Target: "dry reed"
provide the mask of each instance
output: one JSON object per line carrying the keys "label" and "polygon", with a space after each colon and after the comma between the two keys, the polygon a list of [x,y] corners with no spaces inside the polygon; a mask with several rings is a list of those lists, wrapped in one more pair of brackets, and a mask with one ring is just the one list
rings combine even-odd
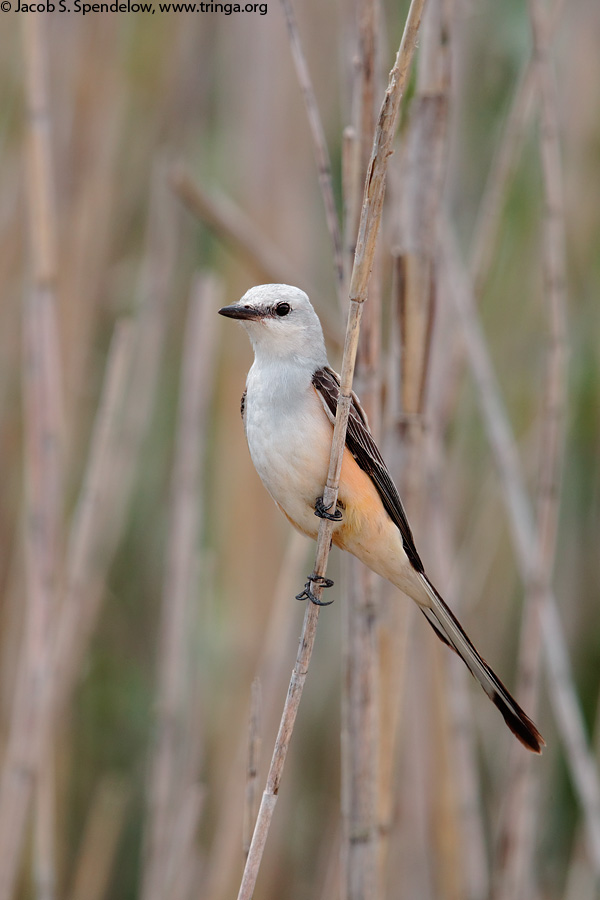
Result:
{"label": "dry reed", "polygon": [[[465,271],[460,271],[456,249],[446,236],[444,244],[444,263],[450,270],[449,281],[454,287],[452,293],[465,338],[467,351],[489,440],[503,485],[503,500],[506,505],[515,555],[521,578],[527,586],[537,546],[537,537],[531,508],[524,485],[518,453],[479,322]],[[600,859],[600,782],[596,764],[590,753],[580,706],[574,686],[567,652],[553,592],[549,586],[545,591],[541,614],[546,670],[551,683],[550,697],[574,784],[584,813],[590,858],[597,873]]]}
{"label": "dry reed", "polygon": [[[261,716],[263,733],[276,733],[279,717],[279,698],[278,686],[285,681],[289,667],[288,655],[294,645],[294,607],[289,600],[300,577],[301,569],[306,559],[306,543],[303,537],[294,531],[290,536],[287,547],[282,557],[279,573],[274,587],[272,601],[268,616],[268,624],[261,645],[255,678],[261,683]],[[215,826],[209,865],[205,878],[206,891],[209,896],[218,898],[227,897],[232,889],[231,873],[239,857],[240,846],[236,823],[239,817],[239,795],[230,787],[229,792],[230,800],[221,807]],[[246,714],[241,717],[239,731],[235,739],[228,770],[247,765],[248,736],[248,722],[250,718],[250,703]]]}
{"label": "dry reed", "polygon": [[[23,23],[24,53],[27,76],[28,168],[29,223],[33,278],[23,311],[23,366],[22,383],[25,429],[25,546],[26,598],[23,634],[7,740],[0,780],[0,855],[4,863],[0,869],[0,897],[11,900],[20,861],[20,846],[25,830],[29,803],[42,763],[39,741],[40,729],[50,675],[53,620],[57,610],[57,590],[60,576],[59,559],[61,549],[63,481],[61,450],[62,438],[62,384],[56,315],[56,225],[47,84],[45,32],[43,19],[29,16]],[[49,800],[46,790],[52,792],[52,785],[44,784],[45,799]],[[47,836],[38,835],[38,847],[43,854],[40,844]],[[44,779],[53,777],[48,771]]]}
{"label": "dry reed", "polygon": [[[216,310],[220,293],[215,281],[205,277],[197,279],[193,287],[188,315],[182,363],[180,395],[171,490],[171,504],[160,633],[156,735],[148,791],[148,814],[142,898],[154,900],[170,894],[184,862],[189,863],[197,822],[192,820],[187,828],[184,841],[176,825],[188,796],[197,787],[199,750],[194,739],[198,734],[198,727],[192,725],[195,713],[193,699],[189,697],[191,662],[190,632],[193,621],[192,603],[197,545],[203,522],[201,480],[208,433],[207,421],[212,393],[216,347]],[[177,855],[178,866],[172,865]]]}
{"label": "dry reed", "polygon": [[130,788],[119,777],[106,775],[97,786],[89,811],[83,832],[73,875],[73,882],[68,894],[69,900],[102,900],[106,896],[112,870],[130,798]]}
{"label": "dry reed", "polygon": [[[538,0],[531,0],[529,7],[533,41],[533,68],[540,105],[539,146],[545,201],[542,262],[549,328],[549,336],[539,439],[539,468],[536,509],[537,544],[532,557],[521,632],[519,685],[522,701],[534,715],[539,701],[542,638],[541,615],[546,595],[552,586],[556,547],[566,429],[567,375],[566,345],[567,339],[566,312],[567,307],[563,188],[556,87],[554,81],[546,16]],[[503,855],[495,895],[502,900],[526,898],[535,890],[533,858],[538,808],[539,779],[529,761],[513,753],[501,840]]]}
{"label": "dry reed", "polygon": [[[383,205],[386,172],[401,101],[416,42],[424,0],[412,0],[404,32],[379,116],[365,186],[354,265],[350,282],[350,306],[342,364],[340,388],[328,475],[323,494],[325,508],[335,508],[352,393],[352,382],[359,334],[362,305],[366,299]],[[272,760],[237,900],[248,900],[252,897],[275,805],[284,764],[313,649],[320,607],[309,602],[304,621],[298,654],[288,692]],[[333,523],[323,518],[320,523],[314,571],[314,594],[318,602],[321,598],[331,542]]]}
{"label": "dry reed", "polygon": [[325,209],[325,214],[331,241],[339,304],[341,313],[345,311],[343,250],[340,229],[333,190],[330,160],[323,128],[308,67],[299,36],[291,0],[281,0],[289,36],[292,55],[305,105],[312,136],[318,172],[318,178]]}
{"label": "dry reed", "polygon": [[255,678],[252,684],[251,694],[250,715],[248,729],[248,741],[247,772],[243,826],[243,851],[246,859],[249,851],[252,833],[258,810],[258,774],[261,740],[260,736],[261,714],[261,692],[259,679]]}
{"label": "dry reed", "polygon": [[[377,579],[359,560],[344,555],[342,572],[344,579],[341,727],[341,894],[347,898],[373,898],[379,895],[382,876],[378,867],[381,860],[378,812],[380,721],[381,698],[378,667],[379,603]],[[350,103],[353,125],[347,129],[343,183],[345,267],[346,286],[351,278],[359,220],[361,193],[368,165],[376,119],[376,97],[379,93],[377,8],[375,3],[366,0],[357,6],[354,28],[356,49]],[[375,255],[369,290],[369,301],[363,312],[354,383],[376,440],[380,435],[381,409],[381,265],[382,251]]]}
{"label": "dry reed", "polygon": [[245,260],[257,278],[266,282],[285,283],[299,278],[291,263],[263,234],[257,233],[257,227],[231,199],[215,192],[209,195],[187,170],[184,164],[180,163],[170,171],[169,178],[171,186],[176,194],[191,212],[220,234],[226,242],[230,244],[236,255]]}

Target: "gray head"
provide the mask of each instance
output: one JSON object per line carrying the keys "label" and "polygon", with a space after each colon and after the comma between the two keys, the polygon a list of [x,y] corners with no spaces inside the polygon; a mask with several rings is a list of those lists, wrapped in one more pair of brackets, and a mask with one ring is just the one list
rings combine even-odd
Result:
{"label": "gray head", "polygon": [[322,330],[319,320],[305,292],[296,287],[283,284],[267,284],[253,287],[236,303],[218,310],[221,315],[239,320],[248,333],[257,359],[267,361],[277,359],[319,367],[325,364],[327,360]]}

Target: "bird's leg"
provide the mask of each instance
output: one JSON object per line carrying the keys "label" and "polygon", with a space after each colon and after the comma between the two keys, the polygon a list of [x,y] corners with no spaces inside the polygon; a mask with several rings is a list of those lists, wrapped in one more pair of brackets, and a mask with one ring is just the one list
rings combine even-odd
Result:
{"label": "bird's leg", "polygon": [[343,518],[341,510],[337,509],[333,514],[329,512],[333,504],[325,507],[322,495],[315,500],[315,509],[314,513],[317,517],[337,522]]}
{"label": "bird's leg", "polygon": [[335,601],[325,601],[318,599],[311,589],[311,583],[317,584],[325,588],[331,587],[335,583],[331,579],[312,573],[308,578],[303,591],[296,596],[296,599],[302,601],[306,599],[318,606],[326,606],[330,605]]}

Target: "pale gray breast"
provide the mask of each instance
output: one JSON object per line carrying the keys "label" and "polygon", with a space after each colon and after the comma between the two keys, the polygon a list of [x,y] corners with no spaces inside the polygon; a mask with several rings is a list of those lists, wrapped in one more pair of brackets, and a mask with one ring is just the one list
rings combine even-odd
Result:
{"label": "pale gray breast", "polygon": [[299,506],[312,505],[322,490],[326,476],[329,444],[331,440],[331,428],[311,383],[304,380],[304,386],[296,385],[291,389],[274,390],[273,384],[265,384],[255,378],[249,379],[246,399],[245,420],[246,434],[253,463],[266,488],[295,520],[300,514]]}

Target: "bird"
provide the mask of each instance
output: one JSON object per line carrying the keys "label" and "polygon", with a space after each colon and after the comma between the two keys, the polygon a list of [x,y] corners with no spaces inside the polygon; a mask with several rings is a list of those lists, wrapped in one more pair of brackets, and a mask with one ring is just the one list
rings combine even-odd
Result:
{"label": "bird", "polygon": [[[237,321],[245,328],[254,351],[254,361],[248,373],[240,408],[251,459],[264,486],[293,527],[316,541],[321,517],[333,520],[332,544],[348,551],[414,601],[441,640],[455,651],[501,713],[507,726],[526,748],[539,754],[545,742],[539,731],[478,651],[426,573],[414,541],[402,500],[370,431],[358,398],[353,393],[348,421],[336,510],[326,508],[323,500],[341,379],[329,365],[321,323],[306,293],[300,288],[284,284],[266,284],[252,287],[237,302],[219,309],[219,314]],[[318,602],[309,585],[319,577],[312,575],[301,597]],[[320,583],[327,588],[333,583],[325,578]]]}

